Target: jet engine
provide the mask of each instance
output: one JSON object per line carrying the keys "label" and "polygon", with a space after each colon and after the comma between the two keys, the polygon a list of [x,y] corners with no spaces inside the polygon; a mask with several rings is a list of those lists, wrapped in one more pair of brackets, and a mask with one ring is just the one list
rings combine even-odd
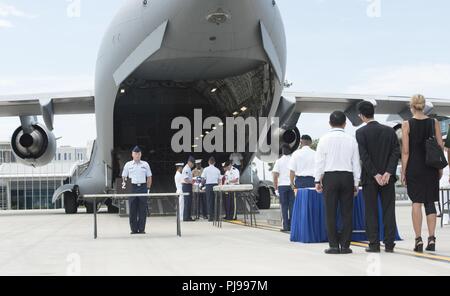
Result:
{"label": "jet engine", "polygon": [[279,139],[279,143],[280,153],[279,153],[281,156],[281,148],[282,146],[287,144],[291,149],[291,151],[294,151],[298,149],[300,145],[301,135],[299,129],[296,127],[290,129],[286,129],[282,127],[275,131],[274,132],[274,136]]}
{"label": "jet engine", "polygon": [[11,143],[12,149],[18,161],[26,165],[36,167],[44,166],[52,161],[55,155],[56,149],[56,140],[54,134],[45,127],[45,126],[38,123],[34,123],[26,126],[17,128],[12,137]]}

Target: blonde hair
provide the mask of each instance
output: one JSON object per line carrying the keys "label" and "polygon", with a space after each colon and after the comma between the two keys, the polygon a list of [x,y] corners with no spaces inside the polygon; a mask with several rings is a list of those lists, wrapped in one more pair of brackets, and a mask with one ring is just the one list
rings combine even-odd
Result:
{"label": "blonde hair", "polygon": [[412,96],[410,103],[410,107],[418,111],[422,111],[424,110],[426,105],[426,101],[424,96],[420,94],[419,94]]}

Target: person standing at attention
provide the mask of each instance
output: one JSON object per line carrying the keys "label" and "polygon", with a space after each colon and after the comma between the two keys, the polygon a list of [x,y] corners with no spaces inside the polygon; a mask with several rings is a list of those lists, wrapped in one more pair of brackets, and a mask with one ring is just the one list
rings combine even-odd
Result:
{"label": "person standing at attention", "polygon": [[[354,199],[358,194],[361,171],[360,158],[358,149],[358,145],[355,138],[345,133],[346,117],[344,113],[340,111],[336,111],[331,114],[329,122],[332,128],[327,134],[320,139],[317,150],[316,157],[316,168],[315,179],[317,192],[322,193],[323,191],[325,206],[327,230],[330,248],[324,251],[327,254],[347,254],[352,253],[350,247],[352,232],[352,219]],[[343,228],[339,235],[336,223],[338,204],[341,212]]]}
{"label": "person standing at attention", "polygon": [[[133,193],[142,194],[149,193],[152,185],[152,173],[149,164],[146,162],[141,160],[142,156],[142,151],[137,145],[132,151],[132,156],[133,160],[126,163],[123,170],[122,175],[123,180],[122,187],[124,188],[129,177],[131,180]],[[129,218],[131,230],[131,234],[145,234],[146,221],[148,213],[148,197],[129,197]]]}
{"label": "person standing at attention", "polygon": [[[237,220],[236,199],[236,192],[230,192],[224,194],[224,200],[226,216],[225,215],[224,220]],[[223,164],[223,168],[225,173],[225,180],[224,185],[240,185],[240,173],[238,169],[233,166],[229,160]]]}
{"label": "person standing at attention", "polygon": [[430,137],[435,136],[439,145],[443,148],[443,141],[439,122],[426,116],[424,112],[426,101],[423,95],[416,95],[411,98],[410,106],[413,118],[403,123],[402,128],[402,171],[401,178],[402,182],[407,188],[408,196],[413,201],[412,212],[413,226],[416,238],[414,252],[423,252],[422,227],[422,205],[424,205],[429,235],[426,251],[435,251],[436,239],[435,234],[437,215],[435,204],[439,199],[439,181],[444,171],[430,167],[426,165],[426,154],[425,143]]}
{"label": "person standing at attention", "polygon": [[311,148],[312,142],[312,138],[308,135],[303,135],[301,138],[301,144],[300,149],[294,152],[289,163],[290,177],[290,184],[294,187],[298,189],[305,188],[314,188],[315,186],[314,178],[315,168],[315,156],[316,152]]}
{"label": "person standing at attention", "polygon": [[194,166],[195,158],[191,156],[190,156],[187,163],[183,169],[182,174],[182,187],[183,193],[188,194],[184,196],[184,206],[183,221],[187,222],[191,222],[194,221],[191,216],[192,212],[192,208],[193,186],[193,182],[192,169]]}
{"label": "person standing at attention", "polygon": [[393,252],[395,245],[396,220],[395,217],[395,184],[397,180],[396,173],[400,158],[400,148],[398,139],[394,129],[379,123],[374,119],[375,111],[374,105],[366,100],[357,105],[360,119],[367,124],[356,131],[356,138],[359,146],[360,156],[362,163],[362,170],[361,181],[363,188],[363,194],[365,202],[366,231],[369,242],[369,246],[365,251],[375,253],[380,253],[380,240],[378,215],[378,198],[380,195],[382,208],[384,229],[384,243],[386,252]]}
{"label": "person standing at attention", "polygon": [[184,202],[184,197],[182,187],[182,183],[183,177],[182,172],[184,165],[183,163],[178,163],[174,166],[176,166],[176,172],[174,177],[174,181],[176,186],[176,194],[180,194],[179,199],[179,204],[178,202],[180,220],[183,220]]}
{"label": "person standing at attention", "polygon": [[291,229],[291,220],[295,197],[295,195],[290,183],[290,175],[289,164],[291,160],[291,148],[285,143],[282,147],[282,152],[283,156],[275,162],[274,167],[272,171],[273,175],[273,179],[275,190],[277,190],[279,194],[280,201],[282,214],[282,221],[283,225],[282,232],[289,232]]}

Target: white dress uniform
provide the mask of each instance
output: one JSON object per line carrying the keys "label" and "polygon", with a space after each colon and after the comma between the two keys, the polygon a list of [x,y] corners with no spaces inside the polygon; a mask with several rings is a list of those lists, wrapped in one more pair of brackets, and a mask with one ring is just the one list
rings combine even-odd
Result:
{"label": "white dress uniform", "polygon": [[[226,172],[225,173],[225,184],[229,185],[233,184],[234,185],[238,185],[240,182],[240,174],[239,170],[234,167],[230,167],[232,168]],[[231,182],[236,179],[238,179],[237,182],[233,183]]]}
{"label": "white dress uniform", "polygon": [[291,221],[293,210],[294,203],[295,199],[295,195],[290,185],[290,170],[289,165],[291,161],[292,157],[288,155],[284,155],[279,159],[277,160],[272,171],[279,174],[278,181],[278,190],[281,207],[283,228],[284,231],[290,231],[291,225]]}
{"label": "white dress uniform", "polygon": [[[236,194],[234,191],[233,193],[229,193],[225,198],[225,203],[224,201],[225,207],[226,216],[225,219],[228,220],[234,220],[237,218],[236,201]],[[239,170],[234,167],[231,167],[231,169],[225,172],[225,185],[237,185],[239,184],[240,174]],[[236,180],[237,178],[237,181],[233,181]]]}
{"label": "white dress uniform", "polygon": [[182,175],[182,189],[183,193],[187,194],[189,194],[184,196],[183,222],[184,221],[191,221],[192,207],[193,190],[192,181],[193,179],[192,170],[187,163],[183,168]]}
{"label": "white dress uniform", "polygon": [[180,220],[183,220],[184,202],[184,197],[182,188],[183,174],[178,171],[177,171],[174,177],[174,181],[176,186],[176,193],[179,194],[180,194],[179,199],[179,206]]}
{"label": "white dress uniform", "polygon": [[290,186],[290,173],[289,164],[291,160],[291,156],[287,155],[283,155],[281,158],[276,161],[273,170],[274,173],[278,173],[279,174],[278,181],[278,186]]}
{"label": "white dress uniform", "polygon": [[308,146],[305,146],[298,150],[293,153],[290,161],[289,166],[290,171],[294,171],[296,176],[295,182],[296,188],[312,188],[316,185],[314,184],[315,164],[315,156],[316,152]]}

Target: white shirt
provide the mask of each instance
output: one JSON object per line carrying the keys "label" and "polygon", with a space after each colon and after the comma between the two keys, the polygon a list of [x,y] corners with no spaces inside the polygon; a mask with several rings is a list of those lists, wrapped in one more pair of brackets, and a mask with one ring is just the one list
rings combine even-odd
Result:
{"label": "white shirt", "polygon": [[152,176],[152,173],[150,167],[148,163],[144,161],[134,162],[136,161],[130,161],[125,164],[122,174],[122,177],[130,178],[133,185],[134,184],[142,184],[147,183],[147,178]]}
{"label": "white shirt", "polygon": [[[192,184],[193,177],[192,174],[192,170],[187,163],[183,169],[182,174],[183,179],[182,182],[184,184]],[[187,178],[187,183],[186,181]]]}
{"label": "white shirt", "polygon": [[274,173],[278,173],[279,174],[278,181],[278,186],[290,186],[290,173],[289,164],[291,160],[291,156],[283,155],[281,158],[276,161],[273,170]]}
{"label": "white shirt", "polygon": [[242,162],[243,158],[242,154],[238,153],[234,153],[230,154],[230,156],[229,160],[231,160],[233,165],[235,165],[240,166],[241,164],[241,160]]}
{"label": "white shirt", "polygon": [[182,193],[182,186],[183,176],[181,172],[177,171],[174,177],[174,181],[176,186],[177,192],[178,193]]}
{"label": "white shirt", "polygon": [[[231,169],[226,172],[225,173],[225,183],[226,185],[231,184],[235,184],[233,185],[239,184],[240,174],[239,170],[233,167]],[[234,180],[237,179],[239,180],[235,183],[232,183],[233,179]]]}
{"label": "white shirt", "polygon": [[354,185],[359,186],[361,171],[360,156],[357,142],[355,138],[345,133],[344,129],[335,128],[320,139],[317,149],[316,156],[316,160],[315,181],[318,183],[325,172],[352,172],[354,179]]}
{"label": "white shirt", "polygon": [[306,177],[310,177],[314,176],[315,172],[315,158],[316,152],[308,146],[305,146],[300,149],[294,152],[289,163],[289,170],[294,171],[296,176]]}
{"label": "white shirt", "polygon": [[209,165],[208,167],[204,169],[201,177],[206,180],[205,184],[219,184],[219,181],[221,177],[221,173],[219,169],[213,165]]}

